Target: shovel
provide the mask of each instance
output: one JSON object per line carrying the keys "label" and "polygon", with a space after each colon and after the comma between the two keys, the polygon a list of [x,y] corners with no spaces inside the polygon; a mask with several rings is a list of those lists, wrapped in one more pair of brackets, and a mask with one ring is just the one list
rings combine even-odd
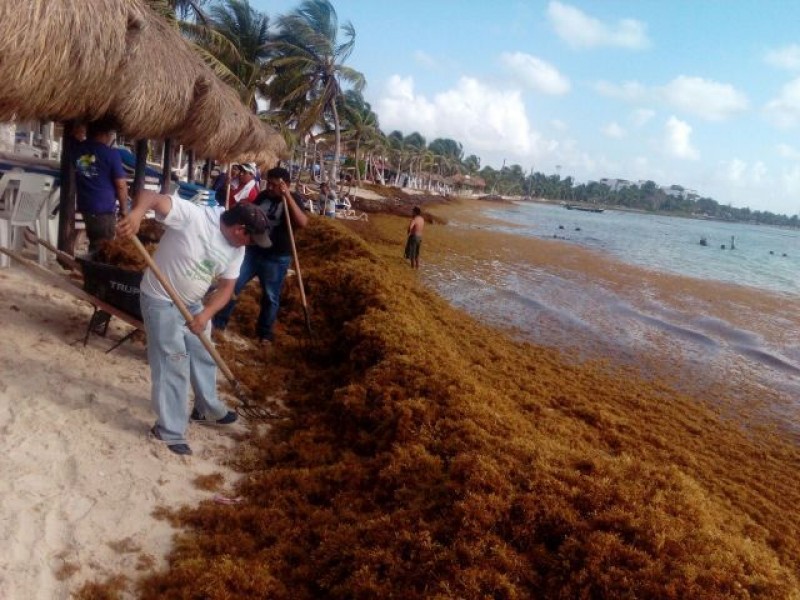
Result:
{"label": "shovel", "polygon": [[[253,405],[248,398],[245,388],[236,378],[204,332],[197,334],[204,347],[212,357],[233,388],[235,396],[241,404],[236,408],[239,414],[251,420],[264,420],[281,418],[281,416],[274,413],[265,407]],[[194,318],[189,311],[178,295],[176,291],[160,270],[140,240],[134,234],[130,239],[142,256],[155,276],[188,323]]]}

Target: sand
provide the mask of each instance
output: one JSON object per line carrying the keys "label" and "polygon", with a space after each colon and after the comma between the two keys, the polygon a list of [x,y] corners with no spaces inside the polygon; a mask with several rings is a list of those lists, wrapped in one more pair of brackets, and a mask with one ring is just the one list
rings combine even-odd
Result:
{"label": "sand", "polygon": [[134,577],[143,569],[161,567],[174,531],[167,522],[152,517],[153,509],[212,499],[215,493],[197,488],[193,482],[197,476],[220,473],[230,482],[236,475],[223,464],[243,427],[238,424],[227,430],[192,425],[188,436],[196,454],[188,459],[171,454],[162,444],[147,437],[154,418],[149,408],[149,372],[142,343],[127,342],[108,355],[105,351],[131,328],[114,318],[107,339],[92,335],[85,347],[82,340],[92,311],[87,303],[42,282],[18,267],[0,270],[0,314],[3,336],[0,352],[0,534],[4,546],[0,569],[0,599],[66,599],[84,580],[99,580],[113,573]]}
{"label": "sand", "polygon": [[[212,500],[217,493],[198,488],[196,477],[220,472],[229,483],[237,476],[225,463],[240,436],[247,432],[243,424],[225,430],[192,426],[188,437],[196,455],[178,458],[147,435],[154,418],[149,408],[149,374],[142,343],[129,341],[109,354],[104,352],[131,328],[114,319],[107,339],[92,335],[85,347],[82,342],[92,307],[17,267],[0,270],[0,315],[4,340],[0,347],[0,511],[0,538],[6,541],[0,568],[0,598],[68,598],[83,582],[120,574],[132,578],[164,565],[174,529],[152,515],[155,509]],[[800,302],[731,286],[657,275],[614,263],[575,247],[538,240],[524,240],[480,230],[479,204],[467,204],[446,215],[471,223],[471,229],[429,227],[423,257],[429,271],[492,277],[493,265],[507,263],[510,256],[525,256],[528,262],[585,290],[599,286],[614,293],[644,314],[656,304],[665,315],[680,312],[731,324],[732,328],[758,333],[764,346],[800,363]],[[795,413],[794,399],[778,382],[798,384],[798,376],[761,365],[756,370],[745,360],[736,360],[723,373],[738,372],[737,380],[745,382],[754,374],[773,410]],[[666,336],[648,344],[656,362],[672,356],[687,361]],[[599,325],[607,315],[586,310],[582,317]],[[621,334],[613,328],[601,330],[604,337]],[[430,275],[423,263],[422,280]]]}

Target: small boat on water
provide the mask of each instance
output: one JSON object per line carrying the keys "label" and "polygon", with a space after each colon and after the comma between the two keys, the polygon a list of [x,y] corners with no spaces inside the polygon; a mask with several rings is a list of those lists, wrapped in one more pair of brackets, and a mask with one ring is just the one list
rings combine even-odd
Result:
{"label": "small boat on water", "polygon": [[576,210],[588,212],[599,213],[605,212],[603,208],[592,206],[584,206],[572,204],[565,204],[565,208],[569,210]]}

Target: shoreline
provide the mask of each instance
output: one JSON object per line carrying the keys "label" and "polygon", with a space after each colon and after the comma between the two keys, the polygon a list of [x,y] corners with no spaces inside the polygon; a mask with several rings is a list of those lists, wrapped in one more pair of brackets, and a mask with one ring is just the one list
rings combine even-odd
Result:
{"label": "shoreline", "polygon": [[[131,579],[166,567],[165,554],[175,548],[172,534],[194,535],[193,530],[177,529],[152,516],[153,511],[169,512],[187,504],[187,512],[219,510],[210,502],[214,493],[196,486],[196,477],[221,474],[227,487],[246,480],[225,465],[230,455],[267,442],[250,429],[227,436],[215,429],[192,428],[193,444],[199,451],[190,461],[173,456],[145,437],[150,423],[148,375],[142,347],[128,343],[106,356],[108,341],[92,336],[87,349],[73,342],[81,337],[91,311],[88,305],[40,283],[17,268],[0,271],[0,313],[12,342],[2,348],[3,369],[16,377],[0,387],[3,467],[7,474],[0,517],[14,560],[0,571],[0,595],[40,598],[66,598],[85,581],[95,581],[121,574]],[[675,313],[710,309],[712,318],[752,328],[768,342],[790,344],[800,325],[800,306],[787,311],[782,299],[738,289],[730,302],[714,304],[722,284],[665,276],[614,262],[572,244],[566,253],[562,242],[524,238],[481,229],[480,207],[491,203],[461,203],[425,207],[445,219],[455,213],[475,226],[468,230],[428,224],[420,274],[405,270],[401,244],[406,218],[376,214],[369,222],[321,223],[298,240],[318,335],[347,323],[348,338],[360,320],[360,293],[372,292],[373,282],[359,279],[364,269],[407,282],[409,292],[423,308],[393,300],[387,317],[403,324],[391,334],[414,341],[418,322],[438,353],[423,345],[417,351],[425,372],[457,359],[437,336],[461,336],[444,308],[439,332],[426,323],[440,303],[415,290],[414,278],[432,290],[431,278],[449,272],[489,282],[505,273],[497,269],[519,255],[543,273],[542,287],[554,277],[575,283],[573,291],[551,286],[555,300],[582,297],[580,291],[594,285],[640,309],[643,303],[656,303]],[[754,370],[734,360],[718,375],[710,376],[706,366],[679,352],[669,333],[642,336],[652,355],[616,349],[606,338],[621,334],[621,326],[595,330],[595,338],[579,329],[563,329],[563,321],[553,320],[545,328],[573,344],[553,350],[529,346],[542,361],[536,372],[561,371],[611,382],[613,372],[626,377],[642,377],[641,390],[655,390],[674,400],[668,380],[684,364],[693,379],[680,383],[698,400],[736,431],[740,428],[755,436],[769,435],[792,444],[799,427],[789,395],[759,381],[747,382]],[[294,401],[307,412],[316,401],[325,415],[332,401],[346,419],[354,408],[336,396],[356,393],[363,377],[382,370],[352,371],[348,362],[334,368],[336,383],[326,382],[315,343],[302,340],[302,319],[291,280],[282,317],[279,348],[305,356],[311,351],[311,364],[301,367],[297,382],[288,377],[286,365],[273,367],[268,376],[291,387]],[[486,350],[465,348],[479,364],[496,350],[522,361],[525,347],[504,341],[516,331],[499,322],[478,337]],[[781,323],[737,318],[737,305],[788,312]],[[344,226],[367,236],[369,248],[385,261],[383,269],[354,241],[338,239],[332,232]],[[338,284],[340,261],[355,261],[342,298],[325,290]],[[224,347],[226,359],[237,370],[253,362],[241,349]],[[593,406],[618,392],[598,388],[599,398],[577,396],[573,401]],[[543,398],[562,397],[547,377],[539,385]],[[387,385],[416,386],[390,368]],[[503,370],[514,374],[515,363],[501,360],[493,380],[501,383]],[[563,382],[564,394],[585,394],[579,380]],[[337,253],[320,252],[314,244],[328,238]],[[496,402],[491,393],[467,410],[482,414],[484,402]],[[243,320],[256,309],[250,299],[243,299]],[[546,404],[532,413],[545,418],[554,410]],[[391,348],[399,341],[374,334]],[[613,428],[602,435],[621,436],[625,430]],[[463,321],[470,334],[483,328]],[[601,418],[607,427],[623,417]],[[730,392],[740,381],[746,383],[734,397]],[[587,357],[569,352],[583,345]],[[539,303],[550,312],[557,302]],[[565,442],[556,437],[544,447]],[[298,477],[308,477],[306,466]],[[622,398],[632,394],[620,388]],[[602,317],[597,311],[585,318]]]}
{"label": "shoreline", "polygon": [[[436,270],[426,281],[457,306],[524,341],[547,346],[591,360],[602,358],[661,376],[667,381],[675,375],[676,360],[694,383],[679,382],[682,389],[700,389],[714,381],[718,402],[737,396],[740,410],[758,396],[762,412],[772,420],[786,420],[790,430],[800,430],[800,421],[791,414],[800,396],[800,343],[795,332],[800,331],[800,303],[790,294],[724,282],[703,280],[632,265],[568,241],[530,238],[488,230],[456,230],[446,227],[428,231],[427,244],[436,243],[432,266]],[[491,219],[481,213],[492,204],[467,201],[461,206],[439,206],[431,210],[446,219],[458,218],[474,228]],[[527,276],[535,280],[525,291],[509,291],[509,285]],[[517,311],[514,319],[500,316],[510,305]],[[486,284],[467,286],[465,273]],[[523,322],[536,323],[534,330],[522,326]],[[445,286],[435,283],[443,278],[452,280]],[[438,233],[444,233],[441,242],[431,239]]]}

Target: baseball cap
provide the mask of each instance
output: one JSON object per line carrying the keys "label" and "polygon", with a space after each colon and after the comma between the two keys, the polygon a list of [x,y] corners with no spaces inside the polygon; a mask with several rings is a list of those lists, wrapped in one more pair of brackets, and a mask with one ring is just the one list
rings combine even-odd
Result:
{"label": "baseball cap", "polygon": [[267,217],[263,210],[256,205],[246,202],[240,202],[226,211],[229,215],[227,218],[230,223],[243,225],[252,239],[254,244],[265,249],[271,247],[272,243],[269,236],[269,230]]}
{"label": "baseball cap", "polygon": [[253,175],[257,174],[256,173],[256,166],[255,164],[251,162],[252,163],[239,163],[239,167],[243,170]]}

